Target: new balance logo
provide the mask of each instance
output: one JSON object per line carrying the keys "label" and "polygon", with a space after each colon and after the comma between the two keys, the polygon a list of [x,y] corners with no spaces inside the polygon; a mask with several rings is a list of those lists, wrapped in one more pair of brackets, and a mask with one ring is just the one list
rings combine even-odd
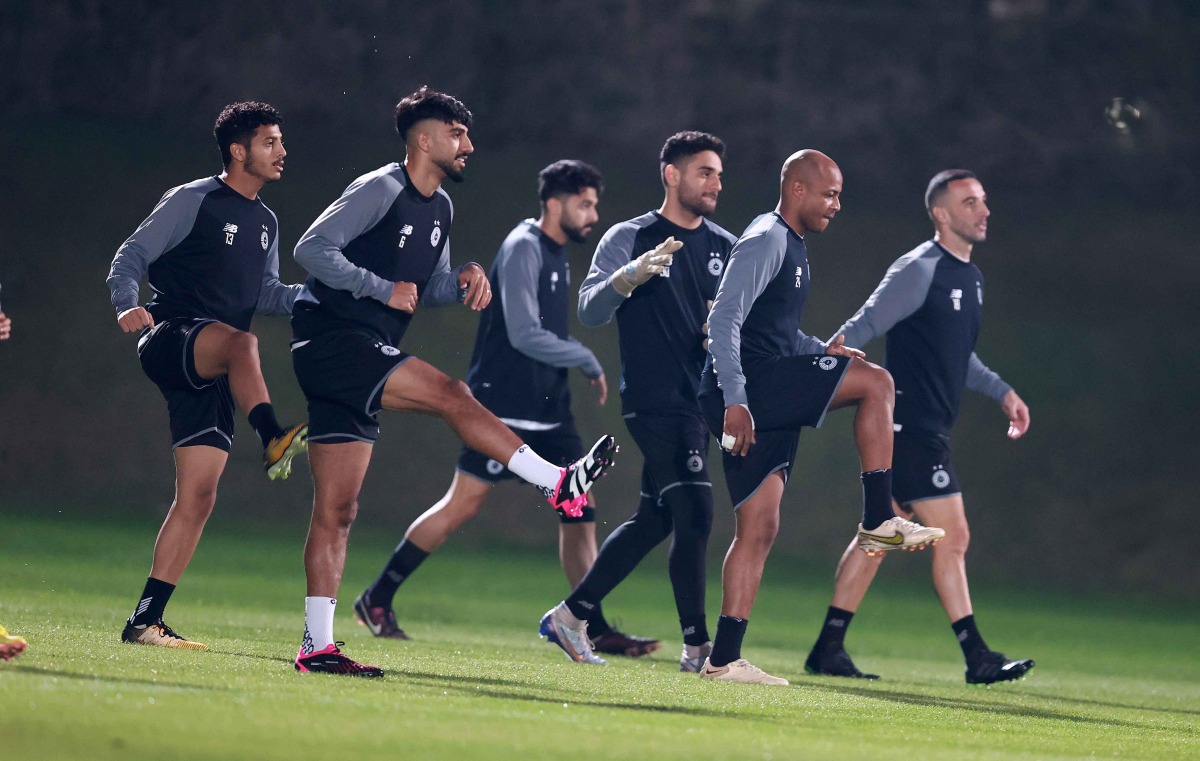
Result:
{"label": "new balance logo", "polygon": [[961,289],[952,289],[950,292],[950,297],[952,301],[954,311],[961,311],[961,304],[963,293]]}
{"label": "new balance logo", "polygon": [[413,233],[414,229],[412,225],[403,225],[400,231],[401,235],[410,235]]}
{"label": "new balance logo", "polygon": [[234,240],[234,236],[238,231],[238,225],[231,223],[226,223],[223,229],[225,236],[226,245],[233,245]]}
{"label": "new balance logo", "polygon": [[797,266],[795,276],[795,288],[802,288],[803,271],[802,267]]}

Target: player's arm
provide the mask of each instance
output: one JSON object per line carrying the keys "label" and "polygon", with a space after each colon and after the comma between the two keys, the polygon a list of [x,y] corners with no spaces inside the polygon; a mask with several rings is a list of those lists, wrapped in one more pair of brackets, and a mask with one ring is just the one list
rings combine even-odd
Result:
{"label": "player's arm", "polygon": [[274,315],[283,315],[290,314],[295,300],[303,286],[299,284],[291,285],[283,284],[279,278],[278,221],[276,220],[276,235],[270,246],[264,271],[256,310],[259,314]]}
{"label": "player's arm", "polygon": [[117,251],[112,262],[107,280],[111,302],[116,312],[119,325],[124,332],[136,332],[154,325],[152,315],[138,304],[140,282],[146,278],[150,264],[180,243],[192,229],[203,198],[201,194],[181,186],[168,190],[151,213]]}
{"label": "player's arm", "polygon": [[536,361],[555,367],[571,368],[579,367],[588,379],[597,380],[603,375],[602,367],[592,352],[578,341],[572,338],[563,339],[541,326],[538,283],[543,260],[540,248],[534,241],[522,238],[501,252],[497,262],[497,286],[500,290],[508,340],[516,350]]}
{"label": "player's arm", "polygon": [[10,338],[11,334],[11,319],[6,316],[0,305],[0,340],[6,340]]}
{"label": "player's arm", "polygon": [[786,254],[781,247],[770,245],[767,236],[760,235],[738,241],[731,255],[708,318],[710,349],[718,383],[726,407],[722,447],[735,455],[745,455],[755,441],[753,421],[745,389],[746,381],[740,361],[741,327],[755,301],[779,271]]}
{"label": "player's arm", "polygon": [[401,190],[400,184],[389,176],[374,176],[351,184],[339,198],[323,211],[301,238],[294,249],[294,258],[308,273],[329,287],[349,292],[357,298],[372,298],[386,305],[411,312],[416,306],[416,286],[412,283],[394,283],[350,262],[343,252],[348,243],[377,224],[382,219]]}
{"label": "player's arm", "polygon": [[884,334],[899,322],[916,312],[926,300],[938,259],[907,254],[893,263],[875,290],[855,314],[843,324],[830,340],[832,345],[840,335],[845,347],[861,348],[875,338]]}
{"label": "player's arm", "polygon": [[674,254],[683,244],[670,237],[652,249],[634,257],[632,252],[638,229],[628,225],[618,225],[608,231],[598,246],[588,273],[580,289],[578,313],[581,322],[587,327],[596,327],[610,321],[617,310],[635,289],[663,271],[671,262]]}
{"label": "player's arm", "polygon": [[450,268],[450,241],[447,240],[437,264],[420,298],[420,305],[425,306],[441,306],[462,301],[475,311],[479,311],[487,306],[491,299],[491,287],[483,267],[475,262],[468,262],[455,269]]}
{"label": "player's arm", "polygon": [[966,383],[967,388],[996,400],[1000,403],[1005,414],[1009,421],[1007,436],[1012,439],[1020,438],[1028,429],[1031,421],[1028,407],[1011,386],[996,373],[985,365],[973,351],[969,359]]}

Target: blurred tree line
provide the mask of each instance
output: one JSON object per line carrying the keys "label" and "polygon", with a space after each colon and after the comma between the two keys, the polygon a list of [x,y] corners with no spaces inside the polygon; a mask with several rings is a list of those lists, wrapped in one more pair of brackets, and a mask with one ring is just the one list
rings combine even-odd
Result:
{"label": "blurred tree line", "polygon": [[[1200,565],[1179,541],[1200,483],[1194,461],[1200,369],[1195,292],[1200,288],[1197,214],[1200,6],[1162,0],[1020,0],[819,2],[772,0],[415,3],[383,2],[180,3],[43,0],[0,3],[0,169],[8,191],[0,209],[2,307],[15,319],[13,339],[0,346],[0,510],[146,521],[147,548],[173,493],[164,403],[138,368],[132,339],[116,329],[104,282],[112,254],[167,188],[220,170],[210,126],[221,105],[244,97],[268,100],[284,110],[288,169],[263,197],[280,216],[285,281],[304,277],[287,252],[319,212],[357,175],[403,156],[389,122],[394,101],[424,82],[458,95],[476,112],[476,149],[465,184],[447,187],[456,202],[453,256],[489,265],[504,234],[522,217],[536,215],[536,171],[559,157],[589,159],[607,175],[600,228],[658,206],[657,154],[665,136],[684,128],[710,129],[728,142],[726,184],[715,220],[736,233],[776,201],[779,163],[797,147],[820,147],[840,162],[847,179],[842,214],[810,248],[815,282],[804,329],[826,337],[863,302],[892,260],[930,236],[920,199],[929,176],[948,166],[969,166],[982,176],[993,210],[989,241],[976,250],[988,296],[980,355],[1019,389],[1034,410],[1031,434],[1007,443],[998,407],[969,394],[953,446],[974,529],[973,577],[1095,589],[1152,590],[1200,599]],[[848,416],[834,413],[820,432],[806,432],[787,496],[779,562],[809,561],[829,570],[850,535],[860,497]],[[356,530],[395,537],[447,487],[459,445],[439,422],[413,416],[386,416]],[[303,532],[312,492],[305,466],[283,485],[265,482],[250,433],[241,423],[213,522]],[[505,486],[459,542],[552,549],[555,519],[530,489]],[[459,377],[465,374],[477,322],[459,308],[422,311],[403,347]],[[273,397],[288,418],[304,410],[286,348],[287,322],[262,318],[255,324]],[[599,489],[602,521],[610,529],[633,509],[641,462],[633,446]],[[577,384],[575,408],[584,434],[626,433],[615,402],[598,409],[588,386]],[[613,383],[620,372],[614,330],[573,330],[598,353]],[[714,447],[717,510],[712,559],[724,552],[732,522]],[[1105,120],[1105,108],[1121,96],[1142,114],[1122,132]],[[586,269],[592,248],[571,250],[576,285]],[[897,562],[888,574],[926,574],[925,561]]]}

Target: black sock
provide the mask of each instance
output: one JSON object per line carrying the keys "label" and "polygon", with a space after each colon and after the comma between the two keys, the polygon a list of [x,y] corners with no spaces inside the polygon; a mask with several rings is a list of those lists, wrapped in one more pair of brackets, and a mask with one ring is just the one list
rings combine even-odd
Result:
{"label": "black sock", "polygon": [[681,618],[680,623],[683,639],[685,645],[696,646],[703,645],[711,639],[707,629],[706,618],[703,614],[697,617]]}
{"label": "black sock", "polygon": [[581,508],[581,516],[575,517],[568,516],[565,512],[559,512],[560,522],[565,524],[584,523],[595,523],[595,508],[586,505]]}
{"label": "black sock", "polygon": [[268,401],[257,405],[248,413],[248,420],[258,434],[262,442],[262,445],[265,449],[272,439],[282,436],[284,431],[277,420],[272,406]]}
{"label": "black sock", "polygon": [[709,657],[709,663],[715,667],[720,667],[739,659],[741,655],[741,647],[748,623],[748,619],[720,615],[718,619],[716,636],[713,643],[713,649]]}
{"label": "black sock", "polygon": [[827,610],[826,617],[819,636],[813,649],[817,651],[821,651],[827,648],[844,648],[844,636],[855,613],[831,606]]}
{"label": "black sock", "polygon": [[613,627],[607,621],[604,616],[601,605],[598,601],[594,610],[589,615],[588,620],[588,636],[593,637],[600,636],[613,631]]}
{"label": "black sock", "polygon": [[406,538],[396,548],[380,575],[366,591],[366,599],[369,606],[391,608],[395,593],[404,580],[414,572],[430,553],[420,548]]}
{"label": "black sock", "polygon": [[987,649],[986,645],[975,623],[973,615],[968,615],[950,624],[958,640],[965,659],[968,663]]}
{"label": "black sock", "polygon": [[166,606],[176,586],[148,576],[144,590],[134,613],[129,618],[127,623],[135,626],[142,627],[155,623],[162,618]]}
{"label": "black sock", "polygon": [[863,515],[862,522],[864,529],[869,530],[875,529],[895,515],[892,508],[892,469],[886,469],[863,472],[861,478],[863,485]]}

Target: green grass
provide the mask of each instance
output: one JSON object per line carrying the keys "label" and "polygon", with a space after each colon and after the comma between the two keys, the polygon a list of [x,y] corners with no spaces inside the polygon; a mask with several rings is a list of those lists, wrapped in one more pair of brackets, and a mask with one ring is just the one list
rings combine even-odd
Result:
{"label": "green grass", "polygon": [[[882,574],[851,630],[850,647],[860,666],[883,674],[886,680],[871,684],[804,676],[802,662],[828,599],[829,572],[808,575],[782,559],[771,562],[748,635],[746,655],[757,664],[794,682],[787,689],[714,684],[677,672],[678,636],[661,554],[655,554],[606,604],[628,630],[665,638],[665,648],[647,660],[614,659],[609,669],[574,666],[534,635],[537,618],[565,592],[552,549],[538,555],[447,549],[430,559],[400,596],[399,619],[415,640],[404,643],[374,641],[341,605],[336,631],[351,655],[388,669],[384,681],[296,675],[290,663],[302,628],[303,577],[300,534],[212,526],[170,608],[168,621],[188,636],[213,645],[208,654],[119,645],[117,635],[141,585],[155,526],[6,516],[0,536],[0,623],[31,640],[25,656],[0,666],[0,759],[335,759],[380,756],[469,759],[592,758],[684,759],[1125,757],[1155,759],[1200,757],[1197,720],[1200,715],[1200,616],[1162,604],[980,587],[975,592],[985,636],[998,648],[1039,661],[1029,680],[989,689],[965,686],[956,644],[926,580],[910,573]],[[384,559],[395,537],[372,537],[355,535],[342,593],[348,602]],[[719,589],[714,575],[708,608],[715,618]]]}

